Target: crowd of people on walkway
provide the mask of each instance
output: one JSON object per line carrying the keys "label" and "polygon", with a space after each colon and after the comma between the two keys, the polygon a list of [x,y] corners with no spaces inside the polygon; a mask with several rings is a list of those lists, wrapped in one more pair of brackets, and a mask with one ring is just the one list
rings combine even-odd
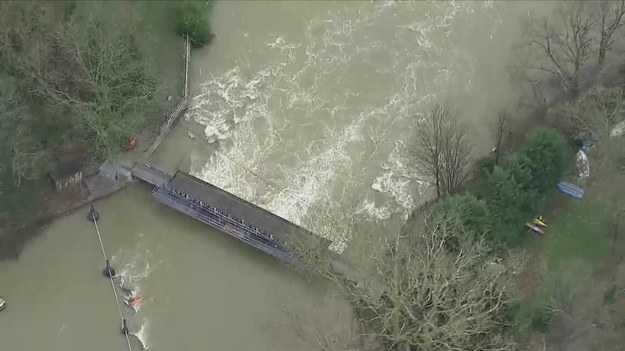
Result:
{"label": "crowd of people on walkway", "polygon": [[275,240],[273,234],[264,231],[246,222],[241,219],[235,218],[229,214],[200,200],[198,200],[180,191],[173,189],[173,194],[177,196],[193,202],[201,208],[209,212],[220,215],[221,217],[225,217],[232,221],[237,223],[245,227],[248,231],[253,233],[263,238],[272,242]]}

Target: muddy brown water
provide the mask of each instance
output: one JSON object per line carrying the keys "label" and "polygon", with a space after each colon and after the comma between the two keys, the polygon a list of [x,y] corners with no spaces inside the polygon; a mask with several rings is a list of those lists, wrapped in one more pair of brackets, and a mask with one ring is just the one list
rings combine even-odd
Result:
{"label": "muddy brown water", "polygon": [[[336,233],[349,240],[353,226],[344,224],[354,219],[368,226],[391,227],[426,196],[427,184],[410,162],[410,140],[416,117],[432,102],[446,98],[461,107],[462,118],[472,125],[472,137],[478,150],[489,150],[488,118],[504,101],[513,100],[516,90],[507,81],[505,69],[511,58],[511,47],[520,34],[520,19],[532,8],[542,12],[552,5],[541,2],[368,2],[290,1],[286,2],[224,1],[215,2],[212,25],[217,38],[211,47],[194,51],[191,64],[192,109],[150,161],[167,171],[179,167],[321,234]],[[152,350],[302,350],[297,333],[284,327],[287,310],[317,311],[331,303],[324,298],[327,289],[324,282],[308,281],[265,255],[153,201],[148,186],[138,184],[95,204],[101,215],[100,227],[105,246],[117,271],[140,291],[145,300],[136,315],[124,308],[132,331]],[[85,220],[86,209],[54,221],[43,234],[28,243],[18,260],[0,262],[0,293],[9,303],[8,309],[0,313],[0,339],[3,351],[123,350],[128,347],[119,332],[119,316],[109,283],[100,275],[103,259],[93,225]]]}

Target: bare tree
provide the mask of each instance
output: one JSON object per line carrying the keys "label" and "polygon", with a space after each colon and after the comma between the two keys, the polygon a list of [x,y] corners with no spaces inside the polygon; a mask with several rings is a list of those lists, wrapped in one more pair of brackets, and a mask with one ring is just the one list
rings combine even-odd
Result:
{"label": "bare tree", "polygon": [[593,139],[600,142],[601,149],[608,145],[617,142],[609,137],[612,131],[617,124],[622,121],[625,114],[625,91],[619,87],[612,88],[596,87],[586,92],[576,100],[559,106],[552,110],[551,116],[563,129],[567,130],[570,137],[575,138]]}
{"label": "bare tree", "polygon": [[625,0],[615,1],[610,1],[602,0],[600,3],[599,22],[598,20],[599,28],[599,32],[600,36],[598,50],[597,66],[600,70],[603,67],[607,52],[609,51],[612,46],[614,41],[613,36],[625,23],[622,18],[625,14]]}
{"label": "bare tree", "polygon": [[533,23],[530,33],[529,46],[536,48],[543,54],[538,57],[538,63],[529,67],[552,74],[558,78],[563,88],[575,96],[579,89],[580,73],[591,58],[593,53],[592,41],[593,42],[592,29],[597,20],[595,16],[589,15],[585,8],[585,4],[579,1],[560,3],[555,18],[555,23],[550,23],[546,17]]}
{"label": "bare tree", "polygon": [[407,351],[412,350],[513,350],[514,344],[507,333],[504,311],[510,300],[510,290],[513,286],[516,268],[511,259],[496,263],[485,243],[472,241],[463,233],[455,232],[443,222],[419,218],[410,222],[398,233],[382,237],[360,233],[359,237],[350,244],[350,270],[345,275],[326,268],[324,275],[336,282],[343,296],[354,308],[364,336],[372,337],[389,350]]}
{"label": "bare tree", "polygon": [[505,110],[501,110],[498,114],[495,122],[492,129],[492,138],[494,146],[494,150],[495,158],[494,156],[495,165],[499,165],[504,140],[506,136],[510,129],[509,122],[509,113]]}
{"label": "bare tree", "polygon": [[418,126],[416,137],[416,146],[415,155],[421,171],[435,183],[438,198],[447,194],[453,194],[469,177],[468,167],[472,159],[472,147],[467,138],[467,128],[457,120],[457,113],[446,104],[434,104],[430,109],[425,117]]}
{"label": "bare tree", "polygon": [[371,342],[365,343],[364,333],[358,320],[354,316],[352,308],[342,299],[334,297],[327,297],[320,303],[316,302],[314,306],[306,306],[301,309],[285,309],[286,320],[282,323],[282,327],[290,332],[294,332],[295,336],[302,342],[305,350],[318,351],[337,351],[358,350],[363,351],[370,348]]}

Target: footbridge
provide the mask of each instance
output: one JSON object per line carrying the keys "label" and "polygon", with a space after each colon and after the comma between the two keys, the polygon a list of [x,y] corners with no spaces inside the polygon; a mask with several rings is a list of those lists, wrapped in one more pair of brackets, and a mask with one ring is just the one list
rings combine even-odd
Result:
{"label": "footbridge", "polygon": [[156,200],[172,208],[279,259],[285,263],[303,268],[301,261],[287,247],[287,243],[298,242],[329,247],[330,241],[314,234],[301,227],[211,184],[179,170],[171,174],[150,164],[149,159],[189,107],[188,92],[188,79],[190,47],[188,37],[186,43],[185,81],[183,97],[173,109],[168,113],[152,135],[146,142],[147,147],[139,158],[133,165],[119,166],[115,179],[121,171],[123,177],[129,180],[129,175],[154,186],[152,193]]}
{"label": "footbridge", "polygon": [[193,218],[264,252],[275,257],[284,263],[303,268],[301,261],[287,247],[287,243],[292,241],[294,235],[297,242],[314,242],[314,246],[321,244],[325,247],[330,246],[330,241],[315,235],[307,230],[291,222],[241,198],[205,181],[179,170],[172,175],[148,164],[141,164],[134,167],[131,171],[133,176],[154,186],[152,193],[155,199],[161,203]]}

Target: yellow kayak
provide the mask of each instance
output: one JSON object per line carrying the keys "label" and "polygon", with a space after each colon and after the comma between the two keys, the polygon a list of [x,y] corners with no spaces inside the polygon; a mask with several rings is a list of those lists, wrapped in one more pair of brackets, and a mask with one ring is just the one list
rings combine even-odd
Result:
{"label": "yellow kayak", "polygon": [[543,227],[547,227],[547,225],[542,217],[538,217],[533,220],[533,224],[538,225]]}

